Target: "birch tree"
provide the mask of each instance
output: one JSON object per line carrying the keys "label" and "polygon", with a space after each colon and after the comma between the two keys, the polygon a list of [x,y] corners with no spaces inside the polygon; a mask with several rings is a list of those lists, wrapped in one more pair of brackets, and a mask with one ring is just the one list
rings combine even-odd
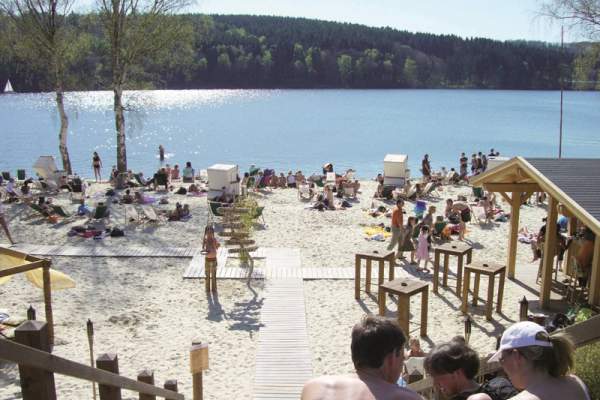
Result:
{"label": "birch tree", "polygon": [[67,66],[85,51],[86,46],[81,46],[81,37],[74,29],[67,26],[66,19],[71,10],[74,0],[0,0],[0,9],[9,17],[12,24],[3,30],[3,39],[19,60],[26,64],[31,68],[41,71],[51,84],[56,95],[56,101],[60,118],[59,148],[63,167],[68,173],[72,173],[70,160],[67,146],[68,120],[64,105],[64,83]]}
{"label": "birch tree", "polygon": [[194,0],[97,0],[97,9],[104,28],[112,72],[112,89],[114,93],[114,110],[117,140],[117,168],[119,172],[127,172],[127,162],[124,107],[123,102],[123,92],[126,84],[128,72],[134,67],[140,65],[145,59],[158,53],[169,47],[178,41],[193,40],[193,35],[188,26],[175,14],[194,2]]}

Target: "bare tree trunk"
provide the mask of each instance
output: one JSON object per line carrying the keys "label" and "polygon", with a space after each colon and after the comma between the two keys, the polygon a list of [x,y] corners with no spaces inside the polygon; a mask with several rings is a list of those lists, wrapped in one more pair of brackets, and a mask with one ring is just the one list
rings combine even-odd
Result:
{"label": "bare tree trunk", "polygon": [[126,147],[125,126],[124,109],[122,105],[122,97],[123,85],[117,81],[113,86],[114,94],[114,109],[117,137],[117,168],[119,172],[127,172],[127,160]]}
{"label": "bare tree trunk", "polygon": [[[59,148],[63,166],[63,168],[69,175],[72,174],[72,170],[67,147],[67,141],[68,125],[69,121],[64,108],[64,93],[62,87],[58,63],[53,59],[52,62],[52,66],[55,84],[56,100],[61,122],[61,126],[59,136]],[[53,53],[53,58],[56,57]]]}

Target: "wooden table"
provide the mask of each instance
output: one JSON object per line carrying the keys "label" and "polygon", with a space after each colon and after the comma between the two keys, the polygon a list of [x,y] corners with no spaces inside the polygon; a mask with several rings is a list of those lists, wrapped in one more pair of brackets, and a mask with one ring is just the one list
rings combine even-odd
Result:
{"label": "wooden table", "polygon": [[492,313],[494,294],[494,286],[495,276],[500,274],[498,291],[496,312],[501,313],[506,267],[505,265],[493,263],[486,263],[479,261],[475,261],[465,266],[465,280],[463,288],[462,307],[462,312],[467,313],[468,292],[470,284],[470,277],[471,273],[475,273],[475,280],[473,294],[473,307],[477,306],[478,297],[479,291],[480,275],[487,275],[489,279],[488,288],[488,294],[486,312],[486,320],[492,320]]}
{"label": "wooden table", "polygon": [[440,269],[440,255],[444,254],[443,273],[443,286],[447,286],[448,273],[449,267],[449,256],[453,255],[458,257],[457,284],[456,289],[456,293],[460,298],[463,270],[463,258],[466,253],[467,257],[467,264],[471,263],[472,255],[472,247],[465,244],[457,244],[447,243],[435,248],[434,276],[433,283],[433,292],[438,293],[438,284]]}
{"label": "wooden table", "polygon": [[361,260],[366,259],[366,280],[365,291],[370,293],[371,279],[371,271],[372,261],[379,261],[379,276],[378,281],[379,285],[383,284],[385,260],[389,260],[389,279],[391,282],[394,278],[395,256],[395,252],[384,250],[379,251],[375,250],[367,250],[356,253],[355,258],[355,299],[360,299]]}
{"label": "wooden table", "polygon": [[421,316],[421,325],[420,336],[427,336],[428,293],[429,284],[420,281],[401,278],[392,281],[379,286],[379,316],[385,316],[386,302],[385,292],[392,294],[398,295],[398,309],[397,313],[398,323],[407,337],[410,337],[409,324],[409,318],[410,298],[418,293],[422,293]]}

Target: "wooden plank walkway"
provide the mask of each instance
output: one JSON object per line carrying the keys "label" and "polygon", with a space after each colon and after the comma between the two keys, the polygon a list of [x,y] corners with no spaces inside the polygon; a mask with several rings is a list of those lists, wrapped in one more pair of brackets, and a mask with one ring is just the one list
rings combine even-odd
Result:
{"label": "wooden plank walkway", "polygon": [[50,256],[94,257],[191,257],[200,255],[201,248],[179,248],[157,247],[118,247],[96,246],[45,246],[26,244],[18,244],[14,246],[1,246],[31,255]]}
{"label": "wooden plank walkway", "polygon": [[261,310],[261,316],[254,383],[254,400],[291,399],[300,399],[302,388],[306,382],[312,378],[312,367],[309,347],[303,283],[302,279],[279,279],[266,279],[263,291],[263,304]]}
{"label": "wooden plank walkway", "polygon": [[301,260],[300,249],[281,249],[267,248],[266,255],[266,268],[301,268]]}

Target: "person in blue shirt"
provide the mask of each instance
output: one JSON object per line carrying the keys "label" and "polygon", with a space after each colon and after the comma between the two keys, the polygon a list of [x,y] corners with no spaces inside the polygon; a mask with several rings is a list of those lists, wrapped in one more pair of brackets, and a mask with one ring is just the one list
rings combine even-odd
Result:
{"label": "person in blue shirt", "polygon": [[85,215],[87,216],[89,220],[91,220],[93,215],[93,211],[92,208],[85,204],[87,203],[82,198],[80,206],[78,208],[77,213],[81,215]]}
{"label": "person in blue shirt", "polygon": [[558,220],[558,224],[560,225],[560,229],[563,231],[565,231],[569,228],[568,227],[569,218],[563,216],[563,217]]}

